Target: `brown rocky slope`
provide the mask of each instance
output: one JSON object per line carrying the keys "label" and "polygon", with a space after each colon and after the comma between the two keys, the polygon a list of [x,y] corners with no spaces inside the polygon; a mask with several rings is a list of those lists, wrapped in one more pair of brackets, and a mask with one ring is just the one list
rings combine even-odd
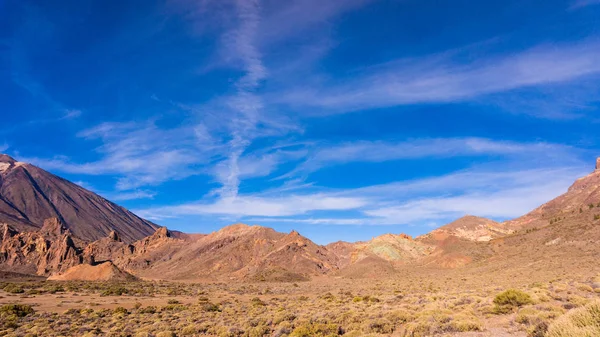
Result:
{"label": "brown rocky slope", "polygon": [[124,241],[131,242],[152,234],[157,226],[152,223],[141,218],[121,207],[79,186],[30,164],[19,162],[4,154],[0,154],[0,223],[5,223],[20,231],[34,231],[42,227],[45,220],[51,218],[58,218],[65,228],[69,229],[74,237],[89,242],[105,237],[112,231],[117,231]]}
{"label": "brown rocky slope", "polygon": [[[532,270],[562,272],[572,266],[592,267],[600,253],[597,243],[600,239],[600,166],[593,173],[576,181],[566,193],[543,205],[523,217],[503,223],[472,216],[467,216],[415,239],[405,235],[386,234],[368,241],[355,243],[339,242],[324,246],[318,245],[296,232],[280,233],[270,228],[237,224],[206,235],[190,235],[159,228],[150,235],[133,242],[122,240],[120,228],[89,244],[75,238],[70,230],[57,218],[47,220],[41,229],[20,232],[8,225],[3,225],[0,240],[0,271],[14,272],[59,277],[67,273],[78,275],[100,265],[112,275],[126,275],[130,273],[141,278],[179,280],[225,280],[234,279],[247,280],[296,281],[324,275],[340,277],[363,278],[398,277],[405,268],[460,268],[477,274],[526,273]],[[84,264],[92,267],[72,267]]]}

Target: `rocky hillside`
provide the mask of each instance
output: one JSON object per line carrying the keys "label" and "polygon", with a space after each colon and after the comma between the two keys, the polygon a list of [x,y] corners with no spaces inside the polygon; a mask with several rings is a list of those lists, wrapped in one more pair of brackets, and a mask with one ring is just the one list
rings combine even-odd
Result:
{"label": "rocky hillside", "polygon": [[[171,243],[155,246],[146,250],[144,255],[153,254],[164,257],[160,260],[152,263],[137,272],[146,277],[162,276],[171,279],[237,278],[242,279],[269,280],[301,280],[312,276],[325,274],[337,268],[337,257],[325,248],[316,244],[294,231],[288,234],[277,232],[270,228],[240,224],[236,224],[183,244],[177,243],[180,239],[170,238]],[[170,250],[174,245],[179,245],[180,249]]]}
{"label": "rocky hillside", "polygon": [[419,237],[418,240],[435,244],[435,242],[439,242],[445,240],[450,237],[455,237],[471,241],[482,242],[505,236],[513,232],[511,231],[513,230],[507,229],[505,225],[489,219],[475,216],[467,215],[453,222],[434,230],[429,233]]}
{"label": "rocky hillside", "polygon": [[339,256],[341,268],[356,264],[367,259],[371,261],[375,261],[379,259],[394,264],[402,264],[411,263],[420,259],[430,254],[434,248],[433,246],[416,241],[410,236],[403,234],[385,234],[366,241],[353,243],[341,242],[335,242],[326,247]]}
{"label": "rocky hillside", "polygon": [[41,228],[45,220],[51,218],[57,218],[65,228],[69,230],[75,238],[89,242],[105,237],[112,231],[116,231],[125,242],[132,242],[152,234],[158,226],[139,217],[123,208],[81,187],[32,165],[17,161],[6,155],[0,154],[0,223],[4,223],[19,231],[34,231]]}
{"label": "rocky hillside", "polygon": [[542,205],[526,215],[505,223],[505,227],[516,230],[536,230],[554,224],[567,221],[576,221],[580,223],[589,223],[595,221],[595,217],[600,215],[600,158],[597,158],[595,171],[584,177],[577,179],[566,193]]}
{"label": "rocky hillside", "polygon": [[[130,228],[130,222],[116,222],[105,228],[106,234],[91,242],[79,238],[90,238],[91,234],[74,234],[91,227],[97,237],[101,231],[96,226],[69,226],[59,217],[48,218],[39,226],[28,217],[18,216],[17,210],[37,214],[50,204],[70,210],[60,198],[61,192],[74,190],[84,194],[68,194],[92,199],[70,200],[85,210],[96,206],[97,196],[34,167],[3,157],[2,186],[4,207],[3,216],[14,222],[0,225],[0,272],[48,276],[58,279],[87,279],[88,274],[99,279],[128,279],[134,276],[153,279],[194,280],[300,281],[319,276],[362,278],[398,277],[404,268],[466,268],[478,273],[527,273],[531,270],[561,272],[573,267],[593,268],[600,250],[600,162],[593,173],[576,181],[566,193],[515,220],[500,223],[480,217],[466,216],[415,239],[403,234],[386,234],[360,243],[337,242],[324,246],[318,245],[297,232],[281,233],[267,227],[236,224],[206,235],[175,232],[148,224],[151,234],[131,241],[136,227]],[[17,194],[34,196],[32,205],[19,206],[18,202],[7,202]],[[27,184],[14,176],[26,174],[32,177]],[[19,182],[25,191],[18,192],[14,184]]]}

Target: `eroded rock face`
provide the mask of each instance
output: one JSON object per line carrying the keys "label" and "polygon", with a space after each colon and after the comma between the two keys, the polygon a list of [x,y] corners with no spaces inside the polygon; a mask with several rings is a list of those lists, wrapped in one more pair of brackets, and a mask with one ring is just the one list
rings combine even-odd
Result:
{"label": "eroded rock face", "polygon": [[31,232],[19,233],[4,223],[0,229],[2,233],[0,248],[0,263],[3,268],[13,271],[46,276],[56,272],[60,272],[81,263],[82,259],[69,231],[64,228],[58,219],[49,219],[44,222],[43,228],[36,232]]}
{"label": "eroded rock face", "polygon": [[[55,276],[63,274],[75,266],[84,265],[95,266],[109,262],[121,268],[137,270],[149,267],[156,261],[163,260],[169,256],[166,252],[175,251],[184,245],[184,240],[171,238],[171,233],[165,228],[159,228],[154,234],[132,244],[128,244],[121,241],[118,233],[114,231],[109,233],[107,237],[97,240],[85,246],[81,241],[74,241],[71,232],[63,226],[62,222],[56,218],[46,219],[42,228],[38,230],[20,233],[6,224],[0,224],[0,270],[45,276]],[[83,267],[75,270],[89,270]]]}
{"label": "eroded rock face", "polygon": [[600,157],[598,157],[596,161],[595,171],[596,169],[596,171],[600,171]]}
{"label": "eroded rock face", "polygon": [[88,245],[84,250],[82,256],[84,263],[91,264],[100,263],[100,262],[117,260],[117,259],[129,256],[133,253],[134,249],[133,245],[127,244],[121,241],[117,233],[113,231],[105,238],[100,239]]}

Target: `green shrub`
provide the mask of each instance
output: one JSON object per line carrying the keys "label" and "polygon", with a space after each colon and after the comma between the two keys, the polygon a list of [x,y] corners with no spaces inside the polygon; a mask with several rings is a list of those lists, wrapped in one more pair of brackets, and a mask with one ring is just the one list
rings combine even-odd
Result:
{"label": "green shrub", "polygon": [[156,313],[157,310],[155,306],[149,306],[142,308],[138,311],[141,313],[153,314]]}
{"label": "green shrub", "polygon": [[51,284],[44,288],[45,291],[51,294],[54,294],[58,292],[64,292],[65,290],[63,287],[63,286],[56,284]]}
{"label": "green shrub", "polygon": [[530,304],[534,303],[530,295],[522,291],[515,289],[509,289],[499,294],[494,298],[493,302],[495,305],[494,309],[494,313],[503,314],[511,312],[515,310],[515,309],[524,305]]}
{"label": "green shrub", "polygon": [[266,306],[266,303],[261,300],[260,298],[256,297],[254,298],[252,298],[251,301],[252,306],[257,307],[262,306]]}
{"label": "green shrub", "polygon": [[366,328],[367,331],[372,333],[383,334],[391,334],[394,330],[394,325],[389,321],[384,319],[380,319],[369,323],[368,324]]}
{"label": "green shrub", "polygon": [[269,336],[271,332],[270,328],[264,325],[257,325],[259,326],[252,327],[248,329],[247,333],[248,337],[256,337]]}
{"label": "green shrub", "polygon": [[181,334],[185,336],[194,335],[198,334],[198,330],[195,325],[192,324],[187,326],[182,329]]}
{"label": "green shrub", "polygon": [[330,292],[327,293],[321,296],[321,299],[328,301],[332,301],[335,300],[335,296]]}
{"label": "green shrub", "polygon": [[202,310],[208,312],[219,312],[221,311],[220,307],[216,304],[209,302],[207,303],[203,303],[201,306]]}
{"label": "green shrub", "polygon": [[600,301],[597,300],[581,308],[575,309],[560,317],[549,327],[546,337],[553,337],[590,336],[600,336]]}
{"label": "green shrub", "polygon": [[24,317],[26,316],[34,313],[34,309],[30,306],[29,305],[15,304],[7,304],[0,307],[0,317],[13,316],[20,317]]}
{"label": "green shrub", "polygon": [[308,324],[301,325],[295,328],[290,335],[290,337],[303,337],[326,336],[336,336],[340,334],[340,327],[335,324],[314,323]]}
{"label": "green shrub", "polygon": [[127,315],[129,313],[127,309],[123,307],[118,307],[113,310],[113,314],[118,315]]}
{"label": "green shrub", "polygon": [[101,296],[120,296],[129,292],[128,289],[122,287],[118,287],[114,286],[116,287],[111,287],[103,291],[100,295]]}
{"label": "green shrub", "polygon": [[185,305],[181,304],[168,304],[168,305],[163,307],[162,310],[163,311],[183,311],[188,309],[189,308]]}
{"label": "green shrub", "polygon": [[161,331],[163,332],[158,332],[156,335],[156,337],[174,337],[178,336],[173,332],[169,331]]}
{"label": "green shrub", "polygon": [[24,289],[19,285],[11,283],[8,283],[3,289],[4,291],[15,294],[24,293]]}

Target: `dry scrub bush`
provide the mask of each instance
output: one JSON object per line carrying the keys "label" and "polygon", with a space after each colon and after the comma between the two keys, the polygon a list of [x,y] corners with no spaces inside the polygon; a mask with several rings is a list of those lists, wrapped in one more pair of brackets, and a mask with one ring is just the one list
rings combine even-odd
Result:
{"label": "dry scrub bush", "polygon": [[3,288],[3,290],[9,293],[18,294],[23,293],[25,292],[22,286],[16,284],[10,283]]}
{"label": "dry scrub bush", "polygon": [[457,332],[478,331],[482,331],[482,325],[478,318],[471,313],[463,312],[458,313],[445,309],[438,309],[434,310],[427,310],[420,313],[414,321],[407,323],[404,327],[404,336],[408,336],[415,337],[437,335],[445,333]]}
{"label": "dry scrub bush", "polygon": [[546,304],[533,307],[528,307],[520,309],[517,314],[515,321],[525,326],[529,337],[544,337],[550,323],[556,318],[560,316],[564,313],[564,309],[559,306]]}
{"label": "dry scrub bush", "polygon": [[584,307],[572,310],[565,315],[557,319],[549,328],[546,337],[571,337],[575,336],[582,337],[595,337],[600,336],[600,301],[594,301]]}
{"label": "dry scrub bush", "polygon": [[494,313],[499,314],[505,314],[511,312],[520,307],[528,304],[532,304],[533,301],[530,295],[522,291],[515,289],[509,289],[499,294],[494,298],[493,302],[495,306],[494,309]]}
{"label": "dry scrub bush", "polygon": [[19,317],[24,317],[26,316],[34,313],[34,311],[32,307],[28,305],[14,304],[8,304],[1,307],[0,308],[0,317],[12,317],[10,316]]}

